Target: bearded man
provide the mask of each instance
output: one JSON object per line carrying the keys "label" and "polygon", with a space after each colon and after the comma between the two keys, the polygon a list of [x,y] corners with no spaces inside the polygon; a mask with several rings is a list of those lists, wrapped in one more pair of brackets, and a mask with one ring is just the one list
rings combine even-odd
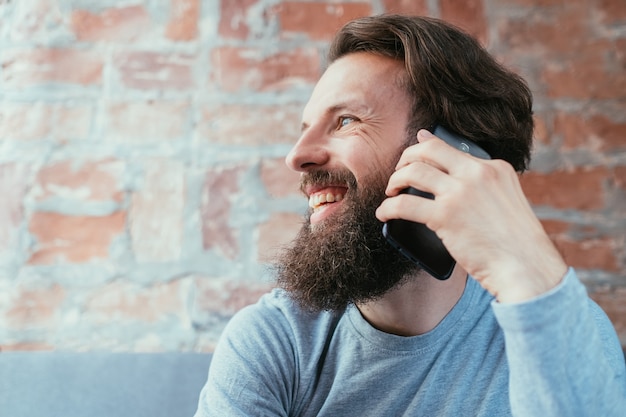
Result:
{"label": "bearded man", "polygon": [[[523,194],[517,176],[528,166],[533,128],[531,93],[522,79],[497,63],[473,38],[445,22],[431,18],[388,15],[356,19],[340,30],[331,45],[328,68],[317,84],[303,112],[301,136],[287,157],[288,166],[302,174],[301,188],[311,208],[301,232],[276,265],[279,287],[233,317],[216,348],[196,416],[611,416],[623,415],[626,405],[626,373],[619,343],[609,319],[588,297],[574,270],[568,267],[544,231]],[[381,234],[382,224],[394,218],[423,223],[435,232],[457,263],[449,279],[437,280],[396,251]],[[447,145],[425,129],[438,123],[480,145],[493,159],[481,160]],[[408,186],[433,194],[433,200],[400,192]]]}

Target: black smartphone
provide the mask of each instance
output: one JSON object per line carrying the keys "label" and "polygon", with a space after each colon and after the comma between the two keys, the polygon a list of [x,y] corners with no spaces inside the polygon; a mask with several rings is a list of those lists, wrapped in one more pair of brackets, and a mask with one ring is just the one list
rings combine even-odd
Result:
{"label": "black smartphone", "polygon": [[[440,280],[445,280],[449,278],[456,263],[436,234],[424,224],[417,223],[402,219],[393,219],[386,222],[383,227],[383,234],[389,243],[403,255],[417,264],[434,277]],[[473,142],[458,135],[446,129],[442,126],[437,125],[432,129],[428,129],[434,134],[450,145],[462,151],[483,159],[491,159],[488,153]],[[435,199],[432,194],[409,187],[401,192],[431,199]]]}

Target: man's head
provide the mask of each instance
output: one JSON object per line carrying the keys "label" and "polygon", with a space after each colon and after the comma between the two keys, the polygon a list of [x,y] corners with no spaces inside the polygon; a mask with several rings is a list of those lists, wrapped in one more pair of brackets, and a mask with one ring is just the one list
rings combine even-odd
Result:
{"label": "man's head", "polygon": [[331,63],[345,55],[357,52],[367,52],[396,59],[404,63],[406,88],[412,99],[412,119],[408,127],[413,137],[420,128],[432,126],[436,122],[445,126],[480,145],[495,159],[505,159],[519,172],[526,170],[530,157],[533,127],[532,110],[532,95],[523,79],[500,65],[475,39],[453,26],[441,20],[425,17],[413,17],[397,15],[384,15],[362,18],[349,22],[337,33],[330,47],[329,59]]}
{"label": "man's head", "polygon": [[329,66],[316,86],[303,112],[301,136],[287,158],[287,165],[302,173],[302,190],[309,199],[311,210],[306,222],[291,248],[285,252],[278,265],[279,283],[304,305],[316,309],[339,309],[350,303],[360,303],[379,297],[418,271],[417,267],[402,257],[384,241],[375,210],[385,198],[386,184],[402,151],[415,141],[417,129],[431,125],[436,121],[478,142],[495,158],[506,159],[520,171],[524,169],[528,159],[532,129],[531,98],[525,84],[515,75],[503,69],[469,36],[438,20],[397,16],[379,16],[359,19],[349,23],[338,33],[330,49]]}

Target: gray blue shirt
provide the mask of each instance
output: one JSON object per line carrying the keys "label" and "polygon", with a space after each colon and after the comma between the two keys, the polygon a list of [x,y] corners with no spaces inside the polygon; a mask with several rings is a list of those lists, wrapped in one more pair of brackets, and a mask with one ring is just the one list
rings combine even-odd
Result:
{"label": "gray blue shirt", "polygon": [[474,279],[468,279],[464,293],[455,306],[433,330],[423,335],[404,337],[381,332],[370,325],[353,305],[344,311],[313,313],[301,310],[284,291],[277,289],[235,315],[225,330],[213,356],[207,383],[202,391],[196,417],[229,416],[518,416],[626,417],[626,374],[623,354],[611,322],[588,295],[571,268],[562,283],[547,294],[520,304],[499,304]]}

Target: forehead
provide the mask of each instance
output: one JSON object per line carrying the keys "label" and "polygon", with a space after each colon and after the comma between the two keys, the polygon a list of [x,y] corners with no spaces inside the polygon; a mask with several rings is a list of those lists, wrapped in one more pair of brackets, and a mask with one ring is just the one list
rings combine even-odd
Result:
{"label": "forehead", "polygon": [[304,117],[312,116],[319,111],[326,111],[330,108],[344,105],[348,103],[354,106],[372,107],[377,105],[386,106],[393,104],[401,105],[405,109],[409,101],[408,93],[402,84],[406,74],[403,62],[390,58],[365,52],[360,52],[347,55],[333,62],[324,73],[316,85],[309,101],[304,111]]}

